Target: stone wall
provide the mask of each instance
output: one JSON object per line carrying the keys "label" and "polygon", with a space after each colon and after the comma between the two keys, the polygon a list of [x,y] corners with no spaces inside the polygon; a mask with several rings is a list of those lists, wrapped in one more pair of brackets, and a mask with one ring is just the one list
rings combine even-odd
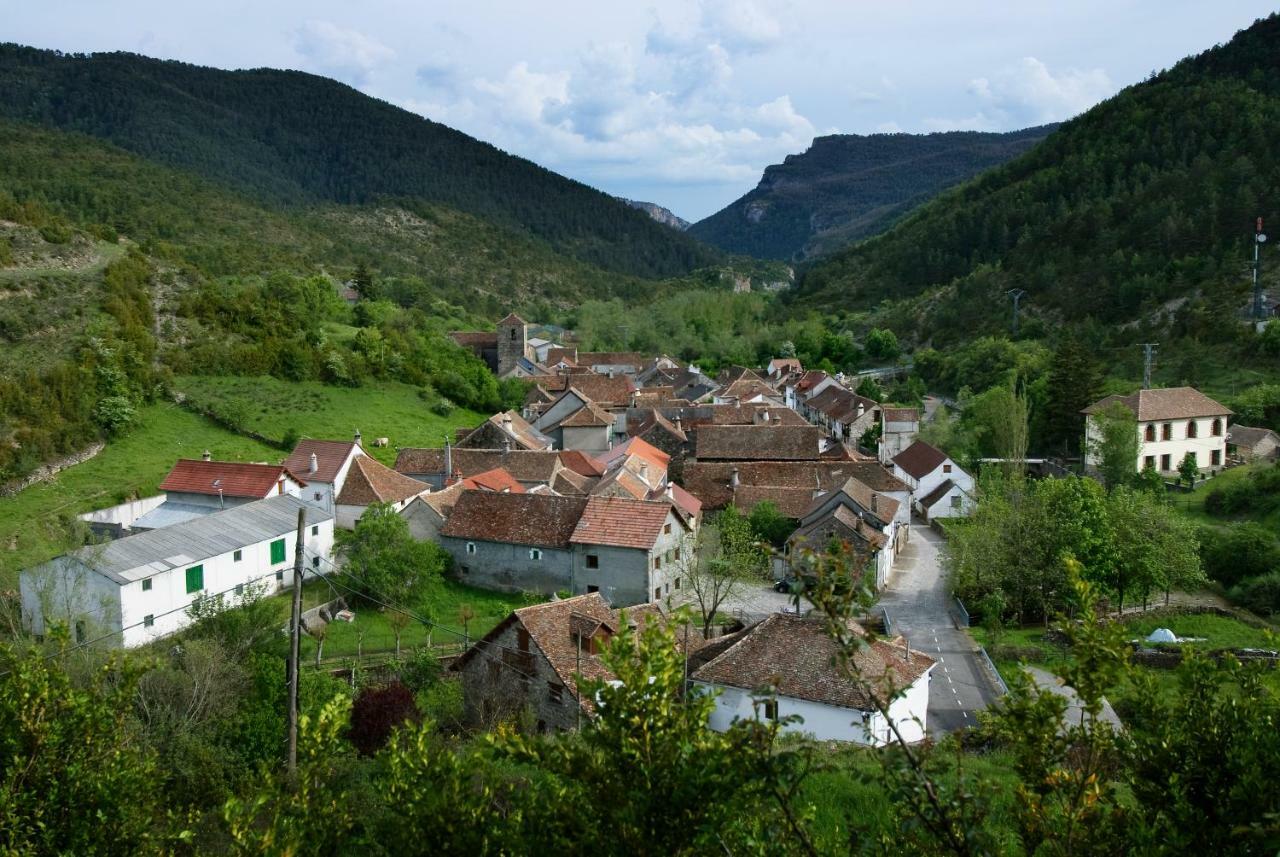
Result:
{"label": "stone wall", "polygon": [[88,460],[99,454],[106,445],[102,442],[95,442],[86,448],[49,463],[42,465],[26,477],[0,485],[0,497],[7,497],[12,496],[35,484],[51,480],[56,474],[62,470]]}

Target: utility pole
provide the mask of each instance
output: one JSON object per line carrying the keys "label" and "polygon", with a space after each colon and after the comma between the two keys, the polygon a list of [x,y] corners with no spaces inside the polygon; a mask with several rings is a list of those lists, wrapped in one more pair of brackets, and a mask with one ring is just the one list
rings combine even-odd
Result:
{"label": "utility pole", "polygon": [[1260,277],[1260,247],[1267,240],[1267,236],[1263,233],[1263,217],[1258,217],[1256,221],[1254,247],[1253,270],[1253,298],[1252,315],[1255,322],[1260,322],[1264,321],[1263,295]]}
{"label": "utility pole", "polygon": [[1019,329],[1019,311],[1021,298],[1027,294],[1025,290],[1018,288],[1008,290],[1007,295],[1012,298],[1013,304],[1012,327],[1012,334],[1016,339]]}
{"label": "utility pole", "polygon": [[1143,389],[1150,389],[1151,385],[1151,374],[1156,350],[1158,343],[1143,343],[1144,355],[1144,368]]}
{"label": "utility pole", "polygon": [[293,582],[290,633],[290,651],[287,670],[288,684],[288,710],[287,714],[288,744],[287,772],[291,780],[296,776],[298,723],[299,656],[301,624],[302,582],[304,563],[304,535],[306,519],[305,509],[301,507],[298,511]]}

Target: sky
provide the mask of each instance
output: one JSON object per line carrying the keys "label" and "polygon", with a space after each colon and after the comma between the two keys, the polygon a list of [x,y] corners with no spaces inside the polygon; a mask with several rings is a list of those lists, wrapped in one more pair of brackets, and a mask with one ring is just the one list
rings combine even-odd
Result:
{"label": "sky", "polygon": [[358,3],[323,0],[228,0],[198,3],[181,0],[0,0],[0,40],[74,52],[122,50],[223,68],[287,67],[325,75],[616,195],[660,203],[690,221],[712,214],[756,185],[765,167],[806,149],[816,135],[1015,129],[1069,118],[1181,58],[1226,40],[1275,7],[1251,0],[1075,0],[1065,2],[986,0],[689,0],[619,3],[552,0],[538,4],[511,0],[364,0]]}

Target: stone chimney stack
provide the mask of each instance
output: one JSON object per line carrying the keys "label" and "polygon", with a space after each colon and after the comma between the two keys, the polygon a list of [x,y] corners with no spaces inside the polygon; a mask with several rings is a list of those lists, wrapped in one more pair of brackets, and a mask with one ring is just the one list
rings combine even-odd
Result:
{"label": "stone chimney stack", "polygon": [[878,495],[872,491],[870,503],[870,507],[872,512],[878,512]]}
{"label": "stone chimney stack", "polygon": [[201,460],[207,462],[212,460],[212,454],[207,448],[201,455]]}
{"label": "stone chimney stack", "polygon": [[683,432],[681,415],[677,414],[674,422],[675,428],[679,431]]}
{"label": "stone chimney stack", "polygon": [[310,456],[310,471],[308,472],[314,473],[318,471],[318,460],[317,455],[313,452]]}
{"label": "stone chimney stack", "polygon": [[354,442],[358,445],[360,445],[362,441],[362,436],[360,430],[357,428],[354,433]]}
{"label": "stone chimney stack", "polygon": [[450,484],[453,473],[452,450],[451,443],[446,435],[445,443],[444,460],[444,472],[443,476],[442,487],[446,487]]}
{"label": "stone chimney stack", "polygon": [[734,467],[731,472],[731,477],[730,484],[732,488],[736,489],[740,484],[739,468]]}

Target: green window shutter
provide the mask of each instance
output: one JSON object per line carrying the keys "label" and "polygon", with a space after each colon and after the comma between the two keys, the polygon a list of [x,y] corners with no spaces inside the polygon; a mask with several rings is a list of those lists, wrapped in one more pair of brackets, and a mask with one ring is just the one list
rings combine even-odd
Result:
{"label": "green window shutter", "polygon": [[285,539],[282,538],[272,542],[270,546],[270,560],[272,564],[280,563],[285,561],[286,555]]}
{"label": "green window shutter", "polygon": [[186,569],[186,593],[192,593],[203,589],[203,569],[202,564]]}

